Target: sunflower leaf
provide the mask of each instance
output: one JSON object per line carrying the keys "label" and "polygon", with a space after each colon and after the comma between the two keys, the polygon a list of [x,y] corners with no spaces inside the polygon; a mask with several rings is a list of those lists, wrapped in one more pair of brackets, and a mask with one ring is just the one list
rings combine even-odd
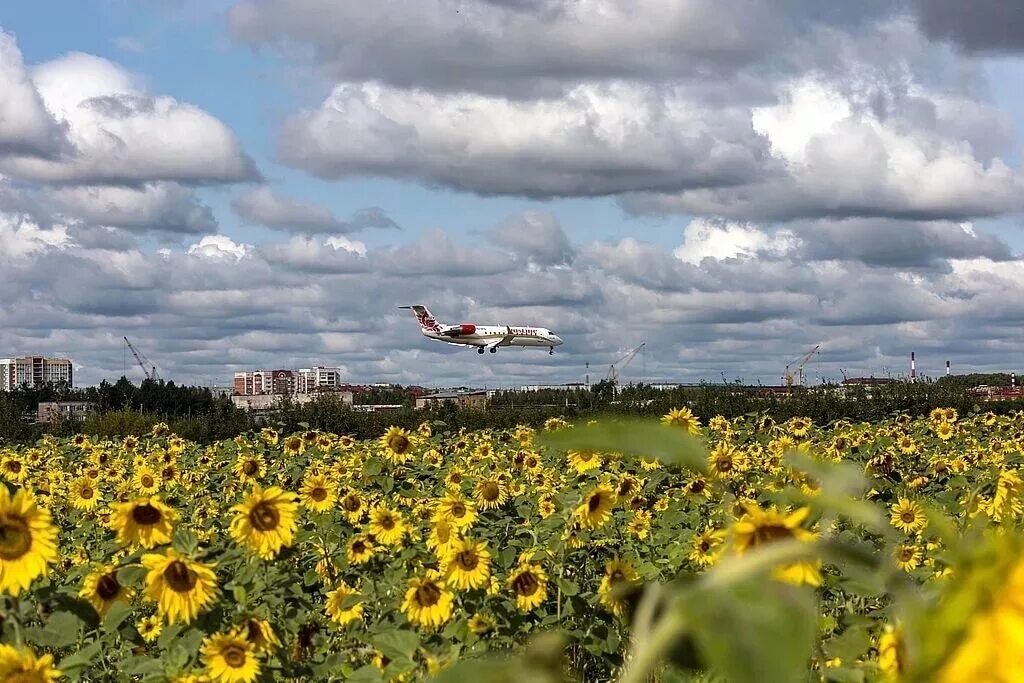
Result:
{"label": "sunflower leaf", "polygon": [[702,472],[707,470],[706,448],[700,440],[679,429],[646,420],[626,419],[574,426],[571,428],[542,434],[537,438],[540,445],[556,450],[566,451],[570,450],[593,451],[605,453],[618,453],[630,457],[653,457],[665,464],[679,465]]}
{"label": "sunflower leaf", "polygon": [[410,660],[420,644],[420,638],[415,632],[404,630],[392,630],[375,637],[373,643],[385,656],[392,660],[403,658]]}
{"label": "sunflower leaf", "polygon": [[116,602],[108,611],[103,621],[103,629],[109,631],[114,631],[131,615],[133,610],[131,605],[125,602]]}
{"label": "sunflower leaf", "polygon": [[117,578],[119,583],[124,586],[140,587],[148,571],[146,568],[138,565],[129,565],[121,568],[118,572]]}
{"label": "sunflower leaf", "polygon": [[85,671],[101,652],[102,645],[102,641],[95,641],[71,654],[61,660],[57,668],[72,681],[78,680]]}

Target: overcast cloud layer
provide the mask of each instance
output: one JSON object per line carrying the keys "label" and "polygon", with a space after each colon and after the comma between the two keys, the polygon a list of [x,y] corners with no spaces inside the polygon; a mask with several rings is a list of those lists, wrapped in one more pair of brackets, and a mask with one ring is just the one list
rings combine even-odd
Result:
{"label": "overcast cloud layer", "polygon": [[[970,4],[935,0],[846,2],[742,0],[388,0],[362,5],[321,0],[243,0],[232,5],[222,29],[230,39],[317,75],[321,96],[266,123],[275,159],[258,165],[233,127],[196,103],[158,93],[145,76],[102,57],[72,51],[28,64],[14,34],[0,35],[0,354],[65,353],[76,359],[83,383],[121,374],[121,336],[127,334],[171,377],[224,384],[236,368],[342,365],[349,379],[441,385],[572,381],[603,376],[610,362],[645,340],[648,352],[635,376],[686,381],[729,379],[776,382],[785,363],[817,343],[823,352],[819,374],[902,372],[911,349],[936,374],[949,357],[957,370],[1009,368],[1024,350],[1024,261],[1002,231],[1019,224],[1024,202],[1019,113],[1002,109],[992,96],[986,60],[1019,57],[1024,50],[1024,7],[994,0]],[[351,181],[384,178],[428,188],[439,201],[451,193],[527,200],[528,208],[460,232],[435,215],[430,233],[410,234],[387,205],[340,212],[274,181],[282,166],[350,192]],[[425,303],[443,320],[547,325],[567,340],[554,356],[518,349],[485,356],[425,341],[399,304]],[[657,243],[642,232],[600,239],[564,220],[548,199],[609,200],[638,226],[648,218],[678,226],[675,244]],[[269,240],[225,229],[224,225],[270,228]]]}

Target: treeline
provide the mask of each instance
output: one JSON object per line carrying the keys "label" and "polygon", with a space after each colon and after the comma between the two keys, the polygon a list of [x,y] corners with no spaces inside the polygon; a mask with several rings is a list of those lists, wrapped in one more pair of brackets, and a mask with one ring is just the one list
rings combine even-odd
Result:
{"label": "treeline", "polygon": [[[856,387],[840,392],[834,387],[798,388],[787,394],[771,394],[734,385],[707,385],[663,390],[643,385],[629,385],[618,389],[605,383],[575,390],[528,393],[503,391],[494,395],[487,410],[460,409],[448,404],[429,410],[415,410],[408,401],[398,410],[383,412],[359,412],[344,404],[338,397],[328,394],[303,405],[285,399],[271,415],[256,415],[237,409],[227,397],[216,398],[206,389],[148,381],[137,387],[125,380],[80,391],[57,387],[0,393],[0,441],[30,443],[46,432],[66,436],[78,432],[104,437],[146,433],[158,422],[167,422],[176,432],[189,439],[206,443],[271,426],[286,432],[316,428],[366,438],[378,437],[390,424],[413,428],[425,421],[443,422],[447,429],[507,428],[521,423],[539,427],[548,417],[561,416],[572,419],[619,415],[660,416],[674,407],[687,406],[704,421],[716,415],[770,414],[778,420],[807,415],[820,425],[838,420],[873,421],[901,412],[922,416],[935,407],[954,407],[963,415],[986,410],[1001,413],[1024,409],[1022,401],[983,402],[968,389],[977,384],[948,381],[897,383],[868,388]],[[28,419],[40,401],[85,400],[94,402],[99,409],[84,421],[37,425]]]}

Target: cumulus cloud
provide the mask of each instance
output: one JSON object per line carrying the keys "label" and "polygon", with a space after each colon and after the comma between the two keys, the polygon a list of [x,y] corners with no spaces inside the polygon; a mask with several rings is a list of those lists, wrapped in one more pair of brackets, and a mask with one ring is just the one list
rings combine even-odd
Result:
{"label": "cumulus cloud", "polygon": [[557,217],[549,212],[537,211],[525,211],[508,218],[487,233],[488,239],[493,243],[507,248],[531,262],[543,265],[554,265],[571,263],[574,251]]}
{"label": "cumulus cloud", "polygon": [[[7,153],[0,156],[0,169],[14,177],[44,182],[90,184],[135,184],[163,180],[195,184],[233,182],[259,177],[252,160],[244,154],[236,137],[226,125],[199,107],[164,96],[154,96],[145,92],[136,76],[106,59],[81,53],[73,53],[32,68],[31,77],[35,98],[45,106],[45,111],[32,111],[31,120],[45,127],[47,119],[57,120],[66,131],[69,150],[58,157],[20,153],[9,140],[5,146]],[[20,100],[31,101],[32,93],[18,95]],[[24,136],[29,145],[36,136]]]}
{"label": "cumulus cloud", "polygon": [[372,207],[360,210],[349,220],[338,219],[328,207],[287,197],[273,191],[264,185],[234,200],[231,204],[238,215],[248,221],[274,229],[304,234],[329,233],[352,233],[368,228],[398,228],[397,224],[380,207]]}
{"label": "cumulus cloud", "polygon": [[61,211],[75,218],[95,226],[121,228],[132,232],[201,233],[215,231],[218,224],[210,207],[201,202],[192,190],[174,183],[146,183],[142,187],[104,186],[86,186],[60,187],[45,193],[46,198]]}
{"label": "cumulus cloud", "polygon": [[55,156],[62,151],[66,143],[64,130],[47,110],[24,65],[21,53],[13,36],[0,30],[0,91],[3,95],[0,99],[0,155],[14,154],[47,158]]}
{"label": "cumulus cloud", "polygon": [[378,84],[340,84],[319,107],[296,113],[285,122],[277,152],[283,161],[329,179],[366,175],[411,179],[483,194],[509,194],[535,197],[607,195],[639,190],[676,191],[688,188],[730,186],[752,180],[769,168],[767,141],[753,130],[748,111],[719,108],[714,112],[670,88],[657,90],[633,83],[622,82],[604,85],[581,84],[561,98],[523,101],[474,94],[440,95],[421,90],[400,90]]}

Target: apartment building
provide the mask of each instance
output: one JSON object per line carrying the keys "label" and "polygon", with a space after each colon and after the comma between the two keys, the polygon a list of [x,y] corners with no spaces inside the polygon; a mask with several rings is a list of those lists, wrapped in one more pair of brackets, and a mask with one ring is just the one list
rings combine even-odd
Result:
{"label": "apartment building", "polygon": [[306,368],[295,371],[291,370],[260,370],[235,373],[233,384],[233,394],[240,396],[306,394],[322,391],[337,391],[341,385],[341,373],[339,368],[318,366],[313,368]]}
{"label": "apartment building", "polygon": [[49,384],[62,384],[73,385],[73,369],[72,362],[65,358],[49,358],[41,356],[29,356],[25,357],[0,359],[0,390],[9,391],[24,385],[31,387],[39,387]]}

